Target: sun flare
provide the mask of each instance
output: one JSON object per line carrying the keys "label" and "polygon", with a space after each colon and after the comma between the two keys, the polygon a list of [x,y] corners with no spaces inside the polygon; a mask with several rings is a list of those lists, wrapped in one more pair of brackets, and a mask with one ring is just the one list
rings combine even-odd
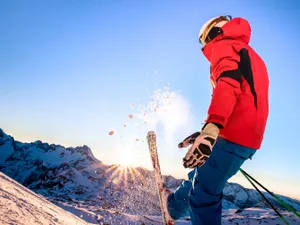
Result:
{"label": "sun flare", "polygon": [[134,162],[134,154],[130,151],[126,151],[128,152],[122,152],[122,154],[120,154],[119,158],[118,162],[119,160],[120,165],[124,167],[128,167],[133,166]]}
{"label": "sun flare", "polygon": [[[135,183],[133,184],[138,183],[143,179],[143,175],[139,172],[139,170],[135,168],[130,166],[114,165],[110,167],[107,172],[110,174],[105,184],[106,185],[113,183],[117,189],[127,190],[130,186],[130,184]],[[131,183],[129,182],[128,184],[128,181],[131,181]]]}
{"label": "sun flare", "polygon": [[130,167],[136,164],[137,156],[136,158],[136,153],[134,150],[133,146],[129,145],[131,144],[127,144],[123,143],[125,144],[121,145],[118,146],[117,159],[116,159],[118,164],[123,167]]}

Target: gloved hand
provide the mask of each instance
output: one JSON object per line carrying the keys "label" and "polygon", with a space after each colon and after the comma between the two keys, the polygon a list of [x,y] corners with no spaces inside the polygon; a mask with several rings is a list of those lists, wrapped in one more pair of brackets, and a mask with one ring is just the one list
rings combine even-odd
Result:
{"label": "gloved hand", "polygon": [[206,123],[203,127],[200,132],[196,132],[193,134],[184,139],[178,146],[180,148],[188,147],[191,143],[192,145],[188,150],[188,151],[183,159],[183,166],[186,168],[191,168],[198,167],[202,166],[209,156],[215,143],[219,133],[219,128],[213,123]]}

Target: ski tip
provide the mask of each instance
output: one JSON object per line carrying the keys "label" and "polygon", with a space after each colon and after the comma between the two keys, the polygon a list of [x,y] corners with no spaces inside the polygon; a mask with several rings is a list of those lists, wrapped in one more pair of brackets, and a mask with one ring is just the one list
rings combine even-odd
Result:
{"label": "ski tip", "polygon": [[152,131],[148,131],[147,136],[150,136],[155,135],[155,132],[151,130]]}

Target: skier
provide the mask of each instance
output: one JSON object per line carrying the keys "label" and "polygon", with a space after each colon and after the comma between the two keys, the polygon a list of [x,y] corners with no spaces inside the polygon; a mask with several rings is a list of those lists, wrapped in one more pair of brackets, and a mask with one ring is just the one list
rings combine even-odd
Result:
{"label": "skier", "polygon": [[237,173],[244,162],[252,157],[260,147],[262,143],[269,112],[268,99],[269,80],[267,69],[264,62],[260,57],[249,45],[251,29],[247,20],[238,17],[233,19],[229,16],[220,16],[208,20],[201,28],[199,34],[199,42],[203,45],[202,52],[210,63],[210,79],[213,89],[213,93],[207,116],[206,122],[200,131],[188,136],[177,147],[182,148],[190,146],[183,160],[184,167],[191,169],[186,180],[172,193],[166,188],[164,192],[164,200],[167,205],[169,216],[175,220],[189,213],[191,217],[192,224],[199,225],[221,225],[223,190],[228,179]]}

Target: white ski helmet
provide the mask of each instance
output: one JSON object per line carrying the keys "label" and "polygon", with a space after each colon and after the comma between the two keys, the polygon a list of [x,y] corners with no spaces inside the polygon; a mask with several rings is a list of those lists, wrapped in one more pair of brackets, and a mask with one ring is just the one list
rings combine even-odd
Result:
{"label": "white ski helmet", "polygon": [[[199,42],[204,46],[206,44],[214,38],[219,34],[221,33],[221,29],[220,28],[230,20],[232,19],[232,17],[228,15],[229,16],[220,16],[209,19],[208,21],[204,23],[200,30],[198,37]],[[215,28],[217,29],[212,29]]]}

